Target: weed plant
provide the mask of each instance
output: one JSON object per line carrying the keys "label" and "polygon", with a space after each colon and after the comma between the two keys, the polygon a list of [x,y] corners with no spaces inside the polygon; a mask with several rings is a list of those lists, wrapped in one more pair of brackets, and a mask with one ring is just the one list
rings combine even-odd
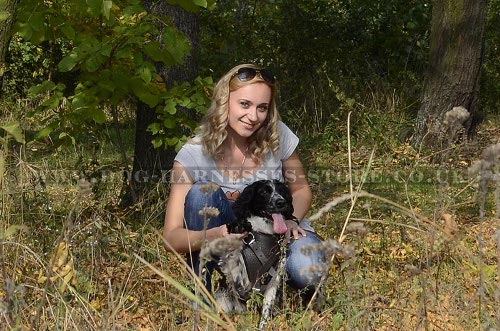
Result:
{"label": "weed plant", "polygon": [[[297,294],[283,286],[281,303],[266,326],[268,330],[489,330],[500,329],[499,240],[499,208],[498,122],[486,122],[475,141],[468,145],[456,144],[439,164],[431,163],[432,156],[398,140],[398,132],[410,123],[401,115],[408,106],[395,96],[383,97],[374,92],[372,99],[351,105],[352,124],[343,123],[330,132],[336,135],[330,144],[314,144],[306,139],[302,152],[314,194],[312,224],[329,246],[315,249],[330,249],[339,243],[352,249],[332,254],[322,289],[326,302],[318,311],[302,305]],[[28,329],[47,330],[191,330],[196,316],[199,329],[219,329],[256,330],[259,321],[258,296],[251,299],[247,313],[225,315],[220,313],[195,276],[188,272],[183,257],[166,253],[161,235],[167,186],[158,184],[144,201],[126,210],[117,209],[122,182],[120,154],[109,141],[101,144],[96,151],[78,141],[74,151],[51,154],[51,148],[43,143],[22,144],[12,141],[2,145],[0,261],[0,328],[8,330]],[[87,160],[98,159],[100,167],[110,167],[106,177],[92,177],[93,171],[73,171],[79,161],[76,150]],[[311,175],[318,169],[343,172],[330,178]],[[54,170],[63,171],[65,180],[56,180]],[[194,298],[191,289],[196,288],[205,301]],[[349,144],[346,133],[348,126],[353,138]],[[81,167],[88,170],[90,161]],[[193,301],[199,305],[193,310]]]}

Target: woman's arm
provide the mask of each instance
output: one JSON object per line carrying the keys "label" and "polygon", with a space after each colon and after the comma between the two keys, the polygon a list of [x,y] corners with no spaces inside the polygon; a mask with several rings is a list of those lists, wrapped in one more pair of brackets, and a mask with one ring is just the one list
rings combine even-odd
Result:
{"label": "woman's arm", "polygon": [[[296,152],[293,152],[291,156],[287,160],[283,161],[283,174],[290,190],[293,199],[294,215],[300,222],[305,216],[311,207],[312,193],[304,171],[303,166]],[[295,226],[290,221],[286,222],[290,232],[287,232],[286,237],[293,235],[294,239],[298,239],[298,234],[306,235],[306,232],[302,228]]]}
{"label": "woman's arm", "polygon": [[174,250],[179,253],[186,253],[190,251],[196,251],[200,249],[204,240],[210,241],[223,236],[227,235],[227,229],[225,224],[221,226],[204,231],[194,231],[185,229],[184,224],[184,206],[186,195],[192,186],[192,182],[186,182],[186,170],[180,163],[174,162],[172,173],[170,191],[166,206],[166,210],[163,233],[163,238],[169,244],[165,246],[168,252]]}
{"label": "woman's arm", "polygon": [[283,174],[293,197],[294,214],[300,221],[304,218],[311,206],[312,197],[312,193],[304,171],[303,166],[296,152],[294,152],[287,160],[283,161]]}

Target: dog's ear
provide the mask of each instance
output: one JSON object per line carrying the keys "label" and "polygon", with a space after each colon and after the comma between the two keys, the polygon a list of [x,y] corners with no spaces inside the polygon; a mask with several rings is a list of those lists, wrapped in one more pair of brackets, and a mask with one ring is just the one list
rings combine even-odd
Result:
{"label": "dog's ear", "polygon": [[250,205],[256,191],[257,183],[253,183],[245,188],[235,201],[232,207],[235,217],[235,219],[227,225],[228,231],[230,233],[241,233],[253,231],[252,230],[251,222],[250,224],[247,219],[251,216]]}
{"label": "dog's ear", "polygon": [[286,200],[288,209],[282,214],[287,217],[292,217],[294,211],[293,204],[293,198],[287,185],[286,184],[279,181],[275,181],[275,183],[276,191]]}
{"label": "dog's ear", "polygon": [[250,204],[254,196],[258,182],[254,182],[246,187],[238,197],[233,205],[233,210],[237,221],[241,220],[245,220],[251,216],[250,211]]}

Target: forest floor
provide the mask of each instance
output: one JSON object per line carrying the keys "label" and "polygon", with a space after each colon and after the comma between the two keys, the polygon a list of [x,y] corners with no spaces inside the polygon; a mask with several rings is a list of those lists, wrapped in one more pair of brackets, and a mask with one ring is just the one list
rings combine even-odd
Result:
{"label": "forest floor", "polygon": [[[341,242],[355,249],[352,257],[338,256],[331,266],[323,290],[326,300],[323,308],[316,312],[303,307],[295,292],[284,285],[283,299],[266,330],[485,330],[500,329],[499,240],[500,218],[499,164],[494,169],[498,180],[481,181],[467,172],[487,146],[500,143],[500,120],[491,120],[483,124],[473,143],[455,145],[440,162],[431,162],[435,157],[416,150],[406,143],[396,144],[372,155],[373,141],[352,145],[350,168],[347,149],[314,148],[314,139],[306,139],[300,151],[314,195],[312,215],[329,202],[336,201],[351,191],[369,192],[354,200],[348,199],[340,203],[313,222],[316,231],[325,238],[338,239],[345,225],[350,225]],[[155,186],[148,201],[123,210],[119,206],[122,178],[119,154],[115,144],[103,145],[93,154],[79,150],[55,151],[45,144],[36,143],[25,146],[12,146],[7,160],[2,199],[2,231],[0,235],[0,329],[75,330],[169,330],[216,329],[255,330],[259,319],[258,306],[259,296],[252,297],[246,313],[223,316],[211,311],[201,311],[199,319],[188,296],[193,283],[179,258],[165,252],[161,237],[164,212],[164,185]],[[86,177],[99,174],[95,182],[81,181],[82,174]]]}

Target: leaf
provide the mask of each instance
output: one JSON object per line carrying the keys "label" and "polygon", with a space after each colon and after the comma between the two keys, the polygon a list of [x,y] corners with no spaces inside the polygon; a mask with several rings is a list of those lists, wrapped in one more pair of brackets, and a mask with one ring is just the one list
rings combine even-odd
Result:
{"label": "leaf", "polygon": [[20,22],[16,24],[15,28],[15,32],[19,33],[19,34],[23,39],[30,40],[32,36],[33,32],[33,30],[31,26],[28,23]]}
{"label": "leaf", "polygon": [[130,80],[130,82],[131,88],[136,96],[140,99],[139,100],[145,103],[150,107],[152,108],[156,106],[157,105],[159,101],[159,97],[149,92],[148,87],[142,80],[138,78],[134,78]]}
{"label": "leaf", "polygon": [[160,123],[156,122],[152,123],[147,127],[147,130],[151,132],[153,135],[158,133],[161,129]]}
{"label": "leaf", "polygon": [[38,31],[45,29],[45,13],[43,12],[34,12],[30,17],[29,23],[33,30]]}
{"label": "leaf", "polygon": [[413,30],[417,28],[418,26],[418,24],[412,21],[411,21],[409,22],[408,22],[406,26],[409,30]]}
{"label": "leaf", "polygon": [[46,29],[44,28],[45,29],[35,30],[34,30],[30,40],[33,44],[38,45],[44,41],[45,39],[46,41],[46,37],[45,35]]}
{"label": "leaf", "polygon": [[193,0],[193,3],[197,5],[198,6],[205,8],[207,8],[208,4],[206,0]]}
{"label": "leaf", "polygon": [[171,137],[173,138],[166,138],[165,141],[166,145],[171,146],[175,146],[179,142],[179,138],[175,137]]}
{"label": "leaf", "polygon": [[73,40],[75,37],[75,31],[71,25],[64,24],[61,28],[61,32],[62,32],[64,36],[71,40]]}
{"label": "leaf", "polygon": [[99,54],[92,54],[86,59],[85,64],[87,71],[92,72],[94,72],[98,70],[105,61],[106,59],[105,57]]}
{"label": "leaf", "polygon": [[155,138],[151,141],[154,148],[158,148],[162,146],[163,142],[164,141],[160,138]]}
{"label": "leaf", "polygon": [[175,115],[177,112],[177,107],[176,109],[177,104],[174,100],[170,99],[168,101],[167,99],[164,109],[167,113],[171,115]]}
{"label": "leaf", "polygon": [[128,85],[129,83],[133,84],[128,74],[123,71],[119,70],[112,72],[112,81],[115,86],[123,90],[127,90],[128,89]]}
{"label": "leaf", "polygon": [[81,97],[81,94],[78,94],[74,96],[71,102],[72,109],[75,111],[79,110],[85,107],[86,105],[85,101],[83,97]]}
{"label": "leaf", "polygon": [[74,52],[73,52],[66,56],[59,62],[58,67],[60,71],[64,72],[68,72],[70,71],[78,64],[79,60],[79,55]]}
{"label": "leaf", "polygon": [[68,144],[69,141],[70,143],[70,144],[74,146],[76,143],[75,138],[67,133],[65,132],[63,132],[59,134],[58,139],[62,141],[63,143]]}
{"label": "leaf", "polygon": [[112,92],[116,89],[116,86],[114,82],[110,80],[103,78],[97,82],[97,85],[107,91]]}
{"label": "leaf", "polygon": [[9,12],[5,11],[0,11],[0,22],[2,22],[8,19],[11,15]]}
{"label": "leaf", "polygon": [[164,122],[164,126],[169,129],[173,129],[176,125],[177,122],[176,122],[174,118],[165,118]]}
{"label": "leaf", "polygon": [[184,145],[186,141],[181,139],[177,142],[177,143],[175,147],[175,151],[177,151],[178,152]]}
{"label": "leaf", "polygon": [[96,108],[91,108],[84,111],[85,116],[91,119],[97,123],[101,124],[105,122],[106,120],[106,115],[103,110]]}
{"label": "leaf", "polygon": [[139,74],[142,80],[146,83],[147,83],[151,82],[152,76],[150,69],[146,67],[143,67],[139,70]]}
{"label": "leaf", "polygon": [[13,235],[17,232],[20,231],[27,231],[28,228],[26,226],[22,225],[11,225],[2,233],[0,233],[0,237],[3,241],[4,240]]}
{"label": "leaf", "polygon": [[50,125],[40,130],[36,136],[37,139],[41,139],[47,137],[54,129],[53,125]]}
{"label": "leaf", "polygon": [[62,101],[63,97],[62,93],[58,92],[55,93],[55,94],[51,96],[46,100],[41,105],[49,109],[53,109],[59,106],[60,102]]}
{"label": "leaf", "polygon": [[113,49],[111,45],[107,44],[103,44],[99,53],[104,56],[109,58],[111,54]]}
{"label": "leaf", "polygon": [[98,17],[102,12],[103,8],[103,1],[101,0],[86,0],[86,2],[90,10],[89,9],[89,13],[93,15],[94,17]]}
{"label": "leaf", "polygon": [[158,96],[155,95],[150,93],[142,92],[144,93],[140,93],[136,94],[137,96],[141,101],[145,103],[151,108],[155,107],[158,104],[159,100]]}
{"label": "leaf", "polygon": [[180,32],[174,28],[167,28],[163,34],[162,38],[165,44],[165,49],[173,58],[180,65],[183,61],[184,56],[188,54],[190,50],[189,42],[185,35]]}
{"label": "leaf", "polygon": [[55,83],[52,81],[49,80],[45,81],[43,83],[32,87],[28,90],[28,94],[31,96],[35,96],[36,95],[44,92],[51,91],[56,87]]}
{"label": "leaf", "polygon": [[145,45],[144,50],[145,52],[152,60],[157,61],[164,61],[165,59],[165,53],[161,50],[161,46],[159,42],[152,41]]}
{"label": "leaf", "polygon": [[25,144],[25,140],[24,135],[20,126],[19,122],[15,121],[14,121],[0,127],[4,130],[10,135],[11,135],[17,142]]}

